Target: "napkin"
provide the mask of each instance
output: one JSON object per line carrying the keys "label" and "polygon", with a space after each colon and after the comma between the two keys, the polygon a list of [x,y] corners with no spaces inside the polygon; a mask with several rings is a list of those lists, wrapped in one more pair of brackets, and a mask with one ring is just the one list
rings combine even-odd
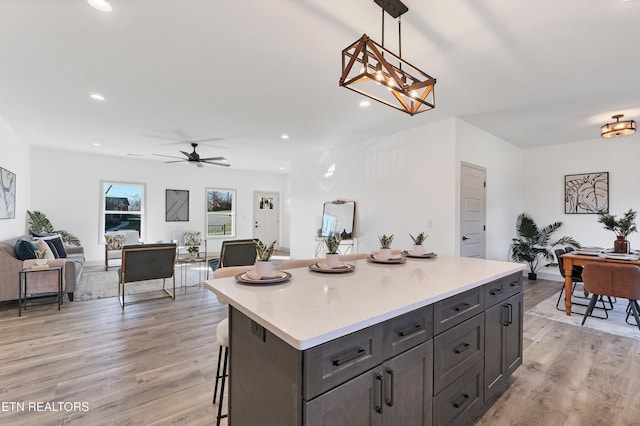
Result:
{"label": "napkin", "polygon": [[254,280],[270,280],[280,278],[282,278],[282,273],[279,271],[274,271],[271,275],[259,277],[255,270],[248,270],[246,274],[249,279]]}

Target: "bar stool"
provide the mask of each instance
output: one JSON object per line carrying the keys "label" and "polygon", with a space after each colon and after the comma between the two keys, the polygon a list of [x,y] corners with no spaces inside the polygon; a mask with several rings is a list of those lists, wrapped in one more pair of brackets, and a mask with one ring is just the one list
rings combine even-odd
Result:
{"label": "bar stool", "polygon": [[[229,339],[229,327],[228,318],[221,321],[218,325],[216,331],[217,337],[217,341],[220,346],[218,357],[216,377],[213,398],[213,402],[215,405],[220,381],[221,384],[220,389],[220,396],[218,406],[217,420],[216,425],[219,426],[222,418],[228,417],[228,413],[223,415],[222,412],[223,399],[225,388],[226,378],[228,375],[227,371],[228,363]],[[222,373],[221,370],[221,364],[223,364]],[[222,363],[223,355],[224,357],[224,362]],[[223,348],[224,349],[224,356],[223,354]]]}

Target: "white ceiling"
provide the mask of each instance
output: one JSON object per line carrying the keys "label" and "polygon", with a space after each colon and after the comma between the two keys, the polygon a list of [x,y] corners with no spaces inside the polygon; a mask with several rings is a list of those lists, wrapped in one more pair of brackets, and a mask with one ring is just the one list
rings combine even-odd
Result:
{"label": "white ceiling", "polygon": [[[198,150],[202,156],[227,156],[233,167],[278,171],[296,154],[313,155],[332,148],[455,116],[524,148],[599,138],[599,127],[617,112],[638,120],[640,116],[640,56],[637,51],[640,34],[640,0],[404,0],[410,11],[402,17],[402,55],[406,60],[436,78],[436,109],[412,117],[375,102],[366,110],[359,107],[360,96],[337,85],[341,69],[341,50],[365,33],[381,43],[381,9],[371,0],[111,0],[113,13],[96,12],[85,0],[0,0],[0,113],[32,146],[122,156],[132,154],[155,161],[167,160],[151,154],[179,155],[178,150],[191,151],[186,141],[219,138],[202,144]],[[391,17],[386,17],[385,47],[397,53],[397,25]],[[106,102],[95,102],[87,96],[94,91],[105,95]],[[290,135],[290,140],[280,140],[282,132]],[[175,163],[166,167],[191,167]]]}

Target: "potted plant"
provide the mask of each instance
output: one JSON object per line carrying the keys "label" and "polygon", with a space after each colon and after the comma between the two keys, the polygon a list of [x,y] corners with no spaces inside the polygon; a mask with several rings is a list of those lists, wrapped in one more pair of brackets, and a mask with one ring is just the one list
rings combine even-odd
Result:
{"label": "potted plant", "polygon": [[324,242],[327,249],[326,257],[326,261],[328,266],[333,267],[338,266],[339,262],[339,256],[338,250],[341,240],[341,238],[337,235],[332,235],[325,239]]}
{"label": "potted plant", "polygon": [[47,259],[45,258],[47,250],[43,250],[36,250],[34,251],[36,258],[36,265],[42,266],[47,264]]}
{"label": "potted plant", "polygon": [[199,253],[200,248],[197,246],[189,246],[187,249],[188,253],[189,253],[191,258],[196,258]]}
{"label": "potted plant", "polygon": [[389,236],[382,234],[384,235],[378,236],[380,244],[380,257],[383,259],[390,259],[392,256],[391,244],[393,240],[394,236],[393,234]]}
{"label": "potted plant", "polygon": [[411,234],[409,234],[414,243],[413,247],[412,252],[416,254],[420,254],[424,252],[423,242],[425,241],[428,235],[423,232],[422,232],[415,237]]}
{"label": "potted plant", "polygon": [[265,244],[258,240],[256,244],[256,253],[255,272],[260,278],[269,276],[273,275],[273,265],[270,259],[274,252],[277,241],[274,241],[268,245]]}
{"label": "potted plant", "polygon": [[[522,213],[517,217],[516,230],[519,237],[513,238],[510,250],[510,259],[516,262],[525,263],[529,266],[529,272],[528,276],[530,280],[537,280],[537,272],[541,267],[549,265],[554,259],[552,248],[557,245],[571,245],[579,248],[582,246],[572,237],[564,236],[552,243],[549,242],[551,236],[562,224],[562,222],[556,222],[539,229],[532,217],[526,213]],[[550,261],[545,264],[544,261]]]}
{"label": "potted plant", "polygon": [[621,219],[616,219],[617,216],[602,212],[599,215],[598,222],[603,224],[605,229],[615,232],[617,238],[614,242],[614,253],[630,253],[630,245],[627,236],[632,233],[637,231],[635,220],[638,213],[630,208]]}
{"label": "potted plant", "polygon": [[71,245],[80,246],[80,240],[74,235],[62,230],[56,230],[44,213],[37,211],[32,212],[27,210],[29,230],[33,235],[37,234],[46,233],[58,234],[61,236],[62,240]]}

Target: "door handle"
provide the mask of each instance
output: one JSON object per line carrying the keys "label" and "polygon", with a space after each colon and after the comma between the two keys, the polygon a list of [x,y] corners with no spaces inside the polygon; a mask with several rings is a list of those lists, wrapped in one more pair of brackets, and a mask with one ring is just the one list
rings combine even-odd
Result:
{"label": "door handle", "polygon": [[469,239],[468,237],[464,236],[462,236],[462,240],[465,241]]}

